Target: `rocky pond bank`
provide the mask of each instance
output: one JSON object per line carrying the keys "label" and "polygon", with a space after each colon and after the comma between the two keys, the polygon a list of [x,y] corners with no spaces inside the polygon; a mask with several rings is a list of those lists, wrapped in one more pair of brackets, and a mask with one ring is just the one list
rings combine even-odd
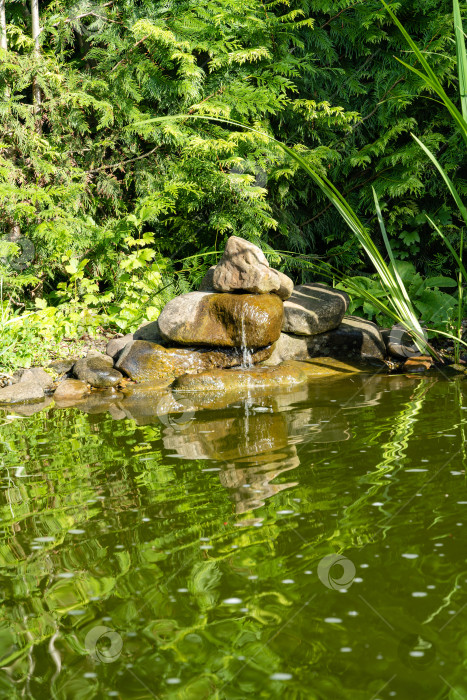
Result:
{"label": "rocky pond bank", "polygon": [[348,294],[320,283],[310,283],[297,286],[283,273],[271,268],[261,250],[250,242],[234,236],[228,240],[220,263],[208,271],[199,290],[176,297],[165,306],[157,321],[144,325],[132,334],[110,340],[105,353],[90,349],[85,357],[51,363],[49,367],[18,370],[0,390],[0,406],[23,405],[23,412],[34,412],[53,401],[58,408],[76,405],[113,405],[117,413],[122,402],[162,400],[162,412],[181,411],[180,397],[186,396],[200,404],[216,406],[221,397],[244,395],[248,392],[293,387],[314,379],[331,377],[357,371],[386,371],[397,363],[407,372],[420,372],[432,368],[431,358],[422,356],[404,342],[403,332],[379,328],[372,322],[346,314],[349,304]]}

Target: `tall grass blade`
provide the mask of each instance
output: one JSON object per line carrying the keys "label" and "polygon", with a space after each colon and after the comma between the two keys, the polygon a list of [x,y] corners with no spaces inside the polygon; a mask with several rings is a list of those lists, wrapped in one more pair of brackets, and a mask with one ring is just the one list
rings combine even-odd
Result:
{"label": "tall grass blade", "polygon": [[427,220],[439,235],[442,239],[452,255],[456,262],[467,284],[467,271],[460,257],[450,242],[447,238],[432,219],[426,215]]}
{"label": "tall grass blade", "polygon": [[378,221],[379,223],[384,243],[390,259],[393,270],[401,292],[407,304],[410,306],[411,303],[403,282],[397,269],[396,263],[390,243],[387,234],[379,202],[375,189],[372,187]]}
{"label": "tall grass blade", "polygon": [[414,139],[422,149],[426,153],[437,169],[445,182],[459,209],[459,211],[467,226],[467,210],[456,188],[444,169],[434,155],[421,140],[413,134],[411,134]]}
{"label": "tall grass blade", "polygon": [[405,29],[394,13],[384,0],[380,0],[393,20],[398,27],[426,74],[396,57],[397,60],[408,69],[423,79],[427,86],[433,90],[441,99],[453,118],[464,140],[467,145],[467,120],[450,99],[444,90],[439,80],[426,59],[423,53]]}
{"label": "tall grass blade", "polygon": [[459,0],[453,0],[453,7],[454,23],[456,43],[457,65],[462,113],[465,120],[467,120],[467,57],[461,12],[460,11]]}

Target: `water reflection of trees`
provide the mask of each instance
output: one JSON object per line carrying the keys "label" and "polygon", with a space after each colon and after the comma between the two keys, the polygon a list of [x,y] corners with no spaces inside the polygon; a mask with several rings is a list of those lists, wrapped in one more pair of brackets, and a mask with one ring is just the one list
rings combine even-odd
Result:
{"label": "water reflection of trees", "polygon": [[[400,379],[374,378],[368,382],[356,376],[351,386],[311,385],[299,393],[249,397],[248,403],[198,410],[194,421],[180,427],[161,423],[146,406],[141,424],[137,411],[121,420],[73,411],[52,412],[2,425],[3,485],[1,507],[2,614],[0,624],[0,657],[6,670],[0,678],[0,691],[11,697],[95,697],[119,687],[124,697],[139,697],[146,687],[166,698],[166,678],[181,677],[184,697],[249,697],[266,686],[270,697],[282,697],[283,688],[267,679],[285,663],[297,670],[293,697],[309,698],[309,682],[300,670],[323,664],[328,652],[323,643],[322,614],[312,606],[304,613],[298,614],[316,584],[303,574],[331,551],[353,551],[379,536],[381,513],[369,507],[378,491],[385,492],[391,507],[389,484],[380,465],[407,458],[404,437],[424,396],[418,378],[409,386]],[[86,633],[109,616],[108,624],[124,636],[123,656],[117,663],[96,669],[83,646]],[[362,476],[362,490],[346,493],[337,486],[335,474],[345,479],[346,450],[349,468],[354,465],[353,444],[364,440],[370,449],[379,449],[376,469]],[[351,697],[331,671],[322,681],[344,697]],[[243,602],[232,612],[221,600],[240,594]],[[332,519],[337,491],[347,517]],[[330,463],[330,451],[340,445],[339,463]],[[285,590],[280,581],[287,577],[297,582]],[[277,639],[274,633],[293,617]]]}

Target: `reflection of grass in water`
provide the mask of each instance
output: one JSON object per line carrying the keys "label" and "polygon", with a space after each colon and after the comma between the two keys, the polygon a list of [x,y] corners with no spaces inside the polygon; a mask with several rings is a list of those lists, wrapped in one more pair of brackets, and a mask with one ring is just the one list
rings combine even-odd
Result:
{"label": "reflection of grass in water", "polygon": [[[3,605],[0,627],[0,656],[3,666],[8,666],[20,683],[28,683],[29,659],[37,659],[60,629],[59,649],[67,658],[88,656],[83,641],[99,610],[111,605],[113,626],[117,631],[141,626],[135,613],[144,605],[143,615],[150,620],[167,617],[173,631],[159,648],[182,659],[193,635],[201,634],[213,665],[222,668],[226,652],[219,643],[225,621],[212,619],[212,611],[220,605],[219,567],[231,559],[232,528],[218,529],[209,540],[217,551],[200,552],[199,540],[205,529],[227,518],[224,499],[211,492],[211,522],[199,507],[196,497],[190,495],[200,471],[177,465],[168,466],[148,441],[157,440],[161,433],[152,426],[139,427],[126,421],[121,424],[109,421],[111,430],[100,430],[90,419],[72,411],[30,418],[25,425],[5,425],[1,440],[10,442],[3,456],[8,471],[6,486],[18,463],[26,464],[25,479],[13,479],[20,489],[15,509],[6,489],[0,512],[5,535],[0,540],[0,557],[6,565],[4,591],[10,602]],[[254,654],[274,672],[280,662],[276,653],[263,649],[260,640],[264,625],[280,623],[286,599],[276,601],[271,609],[270,596],[280,596],[272,590],[265,605],[261,596],[253,596],[249,615],[238,611],[235,620],[228,620],[232,628],[231,659],[255,646]],[[142,498],[156,511],[166,507],[182,526],[171,528],[157,524],[149,537],[128,525],[130,511],[140,509]],[[269,548],[272,560],[277,556],[275,540],[295,523],[270,523],[267,527],[234,533],[242,548]],[[180,576],[186,581],[194,608],[200,613],[180,622],[170,619],[170,613],[158,609],[170,606],[171,590]],[[149,563],[152,572],[151,585],[142,582],[137,606],[131,605],[140,564],[146,572]],[[63,684],[72,680],[74,672],[65,668],[55,682],[56,697],[62,697]],[[228,667],[210,678],[220,686],[235,675]],[[34,537],[52,536],[54,541],[41,543],[41,549],[29,552]],[[63,541],[70,529],[86,529],[77,542]],[[56,574],[67,570],[76,572],[73,579],[56,579]],[[146,442],[150,459],[140,461],[142,439]],[[140,633],[147,640],[154,636],[144,623]],[[124,549],[114,553],[114,544],[127,540]],[[87,612],[80,617],[68,615],[79,607]],[[99,491],[106,494],[101,506],[94,500]],[[161,678],[170,677],[170,667],[161,673]],[[100,531],[100,522],[110,525],[107,531]],[[54,672],[51,658],[46,671]],[[219,484],[219,496],[225,493]]]}
{"label": "reflection of grass in water", "polygon": [[[365,494],[346,508],[344,522],[351,521],[357,512],[364,506],[368,506],[378,493],[380,500],[389,503],[391,499],[388,492],[391,486],[385,476],[390,473],[394,476],[403,468],[409,441],[414,431],[414,427],[418,419],[423,406],[426,395],[437,379],[428,382],[421,378],[409,400],[403,406],[401,411],[390,419],[392,427],[389,437],[382,447],[382,459],[372,472],[362,477],[361,481],[372,484]],[[386,517],[391,517],[390,513],[386,512],[383,506],[378,507]]]}

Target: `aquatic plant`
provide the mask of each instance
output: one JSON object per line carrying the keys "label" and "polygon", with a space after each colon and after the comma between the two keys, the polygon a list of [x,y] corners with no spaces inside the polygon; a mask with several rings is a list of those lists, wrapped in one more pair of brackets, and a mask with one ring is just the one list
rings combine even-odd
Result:
{"label": "aquatic plant", "polygon": [[[453,0],[453,17],[454,21],[459,94],[461,106],[461,112],[448,96],[436,74],[422,51],[384,0],[380,0],[401,32],[417,60],[416,65],[412,65],[396,57],[396,60],[421,79],[430,93],[435,93],[450,114],[453,121],[465,144],[467,146],[467,55],[459,1]],[[461,234],[459,252],[457,253],[447,237],[432,219],[427,214],[426,218],[447,246],[457,266],[458,290],[459,303],[456,324],[456,338],[455,347],[456,361],[459,360],[462,331],[462,312],[463,292],[462,279],[467,282],[467,273],[462,261],[463,255],[463,230]],[[467,225],[467,211],[458,189],[433,152],[412,132],[412,137],[429,158],[441,176],[456,204],[459,218]],[[417,63],[421,66],[422,71],[417,67]]]}

